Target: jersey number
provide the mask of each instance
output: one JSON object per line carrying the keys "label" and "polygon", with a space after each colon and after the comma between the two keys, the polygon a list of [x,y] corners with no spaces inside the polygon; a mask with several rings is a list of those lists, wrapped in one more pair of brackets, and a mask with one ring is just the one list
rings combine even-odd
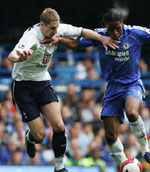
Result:
{"label": "jersey number", "polygon": [[46,64],[50,61],[51,55],[52,54],[45,54],[43,58],[43,60],[42,64]]}

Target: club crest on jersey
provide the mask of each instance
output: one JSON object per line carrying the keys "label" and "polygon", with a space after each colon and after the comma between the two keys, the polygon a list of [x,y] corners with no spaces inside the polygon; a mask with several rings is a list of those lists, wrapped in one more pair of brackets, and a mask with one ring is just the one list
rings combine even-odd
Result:
{"label": "club crest on jersey", "polygon": [[130,46],[128,42],[124,42],[122,45],[123,49],[125,50],[129,49]]}
{"label": "club crest on jersey", "polygon": [[40,48],[43,49],[45,48],[45,45],[40,44]]}

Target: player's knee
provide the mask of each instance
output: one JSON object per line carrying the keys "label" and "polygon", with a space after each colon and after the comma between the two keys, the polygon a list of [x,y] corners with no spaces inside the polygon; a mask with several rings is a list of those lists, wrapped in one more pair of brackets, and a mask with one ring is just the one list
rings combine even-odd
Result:
{"label": "player's knee", "polygon": [[59,132],[64,131],[64,124],[63,123],[59,123],[53,127],[53,129],[55,132]]}
{"label": "player's knee", "polygon": [[107,133],[106,138],[108,144],[112,144],[117,140],[118,136],[116,135],[112,135],[108,134]]}
{"label": "player's knee", "polygon": [[137,110],[133,109],[134,108],[130,109],[130,108],[126,110],[126,115],[128,119],[130,122],[134,122],[138,120],[138,118],[139,114],[138,114]]}
{"label": "player's knee", "polygon": [[45,131],[42,132],[41,130],[39,133],[38,131],[35,135],[35,139],[37,143],[42,143],[42,142],[44,139],[46,135]]}

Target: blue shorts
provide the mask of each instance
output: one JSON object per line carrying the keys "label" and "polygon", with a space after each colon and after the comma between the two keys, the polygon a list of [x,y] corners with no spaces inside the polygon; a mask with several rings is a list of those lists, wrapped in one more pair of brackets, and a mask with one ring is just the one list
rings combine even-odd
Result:
{"label": "blue shorts", "polygon": [[145,89],[141,80],[139,80],[129,84],[123,85],[115,83],[109,83],[107,86],[103,101],[103,108],[101,114],[101,118],[104,116],[118,116],[120,119],[122,124],[124,121],[125,103],[125,99],[128,97],[133,97],[137,98],[140,102],[142,102],[144,97],[145,97]]}
{"label": "blue shorts", "polygon": [[58,99],[55,92],[50,83],[50,81],[13,81],[12,86],[12,95],[14,104],[16,107],[16,108],[21,115],[22,121],[25,122],[29,122],[39,117],[40,115],[41,110],[41,106],[43,106],[51,102],[58,101]]}

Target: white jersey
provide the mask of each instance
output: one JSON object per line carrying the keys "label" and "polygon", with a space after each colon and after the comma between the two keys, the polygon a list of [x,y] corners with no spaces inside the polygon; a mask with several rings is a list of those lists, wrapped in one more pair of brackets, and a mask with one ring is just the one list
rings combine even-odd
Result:
{"label": "white jersey", "polygon": [[[48,68],[49,66],[51,61],[51,57],[52,57],[57,48],[57,44],[50,46],[48,45],[50,44],[40,44],[40,41],[44,39],[44,37],[40,29],[40,24],[37,24],[32,27],[26,30],[16,46],[15,46],[14,50],[17,50],[21,52],[24,50],[27,50],[32,49],[34,52],[28,59],[22,62],[20,62],[14,63],[14,65],[12,73],[12,78],[17,81],[24,81],[22,80],[29,81],[39,81],[50,80],[51,78],[50,73],[49,75]],[[77,39],[80,35],[81,37],[82,27],[75,27],[71,25],[67,24],[60,24],[57,30],[56,36],[60,36],[67,37]]]}

